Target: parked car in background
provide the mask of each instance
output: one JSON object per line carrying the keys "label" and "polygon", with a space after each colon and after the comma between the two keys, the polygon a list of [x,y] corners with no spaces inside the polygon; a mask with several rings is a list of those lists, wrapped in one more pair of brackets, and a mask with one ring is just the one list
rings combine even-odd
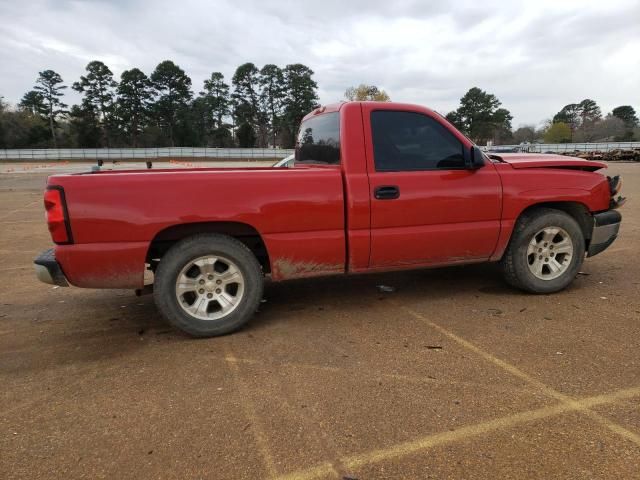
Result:
{"label": "parked car in background", "polygon": [[[510,154],[485,154],[441,116],[421,106],[389,102],[349,102],[317,108],[303,119],[298,137],[294,168],[206,168],[104,171],[49,176],[45,197],[48,225],[55,247],[35,260],[37,277],[48,283],[91,288],[153,289],[156,305],[170,323],[194,336],[215,336],[236,330],[249,320],[260,304],[265,275],[276,281],[316,276],[397,270],[499,261],[507,283],[531,293],[551,293],[563,289],[574,280],[585,257],[599,254],[616,239],[620,225],[621,179],[603,176],[604,163],[554,155]],[[145,270],[154,272],[154,284],[144,287]]]}
{"label": "parked car in background", "polygon": [[282,159],[274,164],[273,167],[286,168],[291,168],[294,166],[295,160],[295,155],[293,154]]}

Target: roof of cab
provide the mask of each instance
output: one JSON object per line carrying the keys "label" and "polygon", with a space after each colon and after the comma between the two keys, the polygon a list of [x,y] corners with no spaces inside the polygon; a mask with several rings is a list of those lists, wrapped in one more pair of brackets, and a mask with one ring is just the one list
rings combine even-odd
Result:
{"label": "roof of cab", "polygon": [[396,102],[370,101],[342,101],[340,102],[334,103],[321,106],[315,109],[303,117],[302,122],[314,116],[321,114],[339,111],[343,107],[346,105],[357,104],[379,105],[385,109],[389,109],[398,108],[402,110],[406,110],[427,111],[433,113],[438,113],[422,105]]}

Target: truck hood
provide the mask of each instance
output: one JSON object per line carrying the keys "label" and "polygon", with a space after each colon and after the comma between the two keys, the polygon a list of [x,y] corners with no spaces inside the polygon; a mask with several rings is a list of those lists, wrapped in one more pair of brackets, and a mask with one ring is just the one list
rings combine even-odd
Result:
{"label": "truck hood", "polygon": [[491,153],[488,157],[511,165],[514,169],[535,168],[551,168],[570,169],[588,171],[594,171],[608,167],[604,163],[560,155],[544,154],[510,153],[501,153],[497,154]]}

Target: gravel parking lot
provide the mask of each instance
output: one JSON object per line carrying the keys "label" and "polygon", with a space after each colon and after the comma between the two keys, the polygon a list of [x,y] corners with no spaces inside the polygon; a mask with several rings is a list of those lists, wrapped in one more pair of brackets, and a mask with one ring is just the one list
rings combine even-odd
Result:
{"label": "gravel parking lot", "polygon": [[[150,296],[136,297],[133,292],[51,287],[36,281],[31,262],[39,252],[51,246],[42,208],[42,190],[48,166],[20,172],[0,164],[0,479],[65,478],[285,479],[562,478],[640,478],[640,191],[640,164],[611,164],[610,172],[624,175],[623,193],[630,199],[624,208],[621,236],[607,252],[585,262],[582,272],[568,290],[550,296],[531,296],[506,287],[494,265],[309,280],[267,285],[261,311],[242,332],[220,338],[193,341],[161,321]],[[378,285],[393,286],[394,292],[381,292]]]}

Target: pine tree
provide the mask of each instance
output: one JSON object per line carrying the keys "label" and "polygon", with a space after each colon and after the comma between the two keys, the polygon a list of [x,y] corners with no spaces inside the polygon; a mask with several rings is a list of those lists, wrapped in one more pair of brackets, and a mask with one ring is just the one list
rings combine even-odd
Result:
{"label": "pine tree", "polygon": [[237,68],[232,79],[232,83],[234,90],[232,95],[234,110],[234,121],[238,129],[238,138],[242,147],[251,147],[255,146],[256,133],[260,118],[259,100],[260,98],[259,71],[253,63],[245,63]]}
{"label": "pine tree", "polygon": [[63,83],[61,76],[53,70],[46,70],[40,72],[34,88],[42,97],[45,105],[45,113],[48,123],[54,148],[57,148],[57,144],[56,127],[58,118],[67,114],[67,105],[62,102],[60,98],[63,96],[63,90],[67,88]]}
{"label": "pine tree", "polygon": [[191,80],[180,67],[169,60],[165,60],[158,65],[150,77],[156,94],[154,109],[161,127],[165,128],[168,132],[171,147],[175,145],[174,131],[178,120],[178,114],[180,110],[188,107],[188,104],[192,97],[191,86]]}
{"label": "pine tree", "polygon": [[206,109],[208,116],[207,135],[213,137],[215,146],[224,146],[229,134],[227,127],[224,122],[224,118],[230,114],[230,109],[231,103],[229,91],[229,85],[225,83],[223,74],[219,72],[213,72],[208,80],[204,80],[204,89],[200,94],[205,101]]}
{"label": "pine tree", "polygon": [[290,64],[285,67],[284,72],[286,94],[284,100],[284,123],[288,137],[286,142],[286,146],[293,147],[295,143],[295,135],[299,127],[302,118],[318,106],[317,83],[312,79],[313,71],[303,64]]}
{"label": "pine tree", "polygon": [[46,116],[47,111],[47,107],[43,96],[40,92],[35,90],[32,90],[24,94],[18,106],[22,109],[30,112],[31,114],[36,115]]}
{"label": "pine tree", "polygon": [[117,114],[122,130],[130,137],[132,147],[137,147],[138,139],[139,135],[143,132],[148,120],[150,105],[153,97],[153,93],[151,87],[151,83],[147,76],[138,68],[133,69],[122,72],[120,82],[117,89],[118,96],[117,103]]}
{"label": "pine tree", "polygon": [[490,139],[498,139],[505,136],[505,130],[510,132],[512,116],[509,111],[503,108],[498,108],[502,105],[497,97],[484,91],[477,87],[473,87],[461,98],[460,105],[457,110],[449,113],[446,117],[451,123],[477,143],[483,143]]}
{"label": "pine tree", "polygon": [[72,88],[76,91],[83,94],[82,107],[87,119],[92,112],[94,115],[95,121],[101,130],[104,144],[109,148],[111,141],[111,131],[113,128],[113,121],[115,90],[118,83],[114,81],[112,71],[102,61],[92,61],[86,66],[87,76],[80,76],[80,81],[73,84]]}
{"label": "pine tree", "polygon": [[265,112],[268,119],[268,125],[271,135],[271,145],[275,148],[282,115],[282,109],[286,91],[283,71],[277,65],[269,64],[261,68],[260,75],[261,95],[260,100],[262,108],[260,109]]}

